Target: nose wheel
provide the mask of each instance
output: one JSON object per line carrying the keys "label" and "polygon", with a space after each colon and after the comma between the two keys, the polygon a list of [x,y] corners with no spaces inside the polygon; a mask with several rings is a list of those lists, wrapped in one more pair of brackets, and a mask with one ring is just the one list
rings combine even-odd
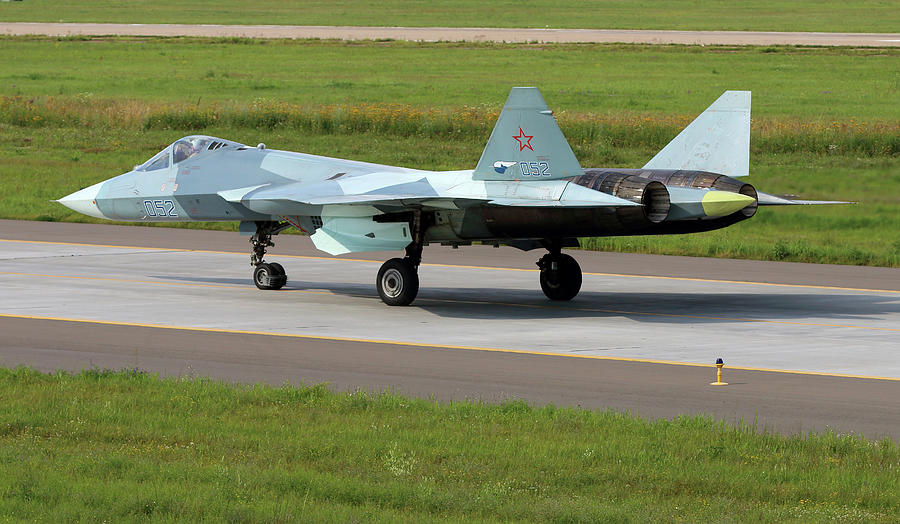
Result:
{"label": "nose wheel", "polygon": [[287,277],[284,268],[278,263],[261,263],[254,268],[253,273],[253,280],[256,287],[262,290],[275,290],[280,289],[287,283]]}

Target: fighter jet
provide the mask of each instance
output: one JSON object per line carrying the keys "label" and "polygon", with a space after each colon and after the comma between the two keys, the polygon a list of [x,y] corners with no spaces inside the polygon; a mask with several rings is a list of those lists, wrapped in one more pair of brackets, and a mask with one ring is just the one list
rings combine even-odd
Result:
{"label": "fighter jet", "polygon": [[282,265],[264,259],[273,237],[292,226],[308,234],[317,248],[332,255],[368,251],[405,250],[405,255],[385,261],[374,281],[380,298],[388,305],[410,305],[419,293],[418,269],[425,245],[434,243],[457,246],[479,243],[548,251],[538,260],[540,287],[550,300],[565,301],[576,297],[582,285],[582,273],[577,261],[562,248],[578,246],[577,237],[676,234],[715,230],[753,217],[758,206],[824,203],[790,200],[763,193],[738,178],[749,174],[750,91],[727,91],[640,169],[582,168],[537,87],[514,87],[474,170],[430,171],[269,149],[263,143],[253,147],[216,137],[195,135],[181,138],[133,170],[60,198],[58,202],[80,213],[110,220],[149,222],[207,221],[240,221],[239,231],[251,237],[252,282],[261,290],[280,290],[288,280]]}

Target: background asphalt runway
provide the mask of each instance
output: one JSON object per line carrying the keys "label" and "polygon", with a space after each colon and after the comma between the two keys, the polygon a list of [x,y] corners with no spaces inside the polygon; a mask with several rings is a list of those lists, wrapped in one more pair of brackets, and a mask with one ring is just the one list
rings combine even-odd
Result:
{"label": "background asphalt runway", "polygon": [[351,40],[384,39],[419,41],[486,41],[524,43],[531,42],[554,43],[628,43],[661,44],[740,45],[790,45],[900,47],[900,33],[846,33],[711,31],[633,30],[490,28],[389,27],[246,25],[118,24],[82,23],[21,23],[0,23],[0,34],[20,35],[35,34],[53,36],[89,35],[152,36],[244,37],[253,38],[310,38]]}
{"label": "background asphalt runway", "polygon": [[[373,280],[378,263],[395,254],[332,258],[313,251],[307,237],[280,236],[268,259],[285,263],[290,279],[286,292],[262,292],[250,284],[247,239],[234,233],[102,225],[0,221],[0,365],[28,364],[43,370],[136,367],[169,375],[195,374],[242,382],[327,382],[336,389],[393,389],[404,393],[446,399],[479,398],[491,401],[515,397],[538,403],[614,408],[653,417],[703,413],[786,433],[828,428],[875,437],[900,437],[900,381],[832,376],[842,374],[900,377],[896,353],[900,343],[900,270],[891,269],[576,252],[586,273],[584,293],[569,305],[550,304],[540,295],[533,263],[539,255],[506,248],[426,248],[420,299],[411,308],[387,308],[375,296]],[[736,366],[818,371],[825,375],[725,368],[726,387],[710,387],[716,355]],[[656,364],[628,359],[674,361]]]}

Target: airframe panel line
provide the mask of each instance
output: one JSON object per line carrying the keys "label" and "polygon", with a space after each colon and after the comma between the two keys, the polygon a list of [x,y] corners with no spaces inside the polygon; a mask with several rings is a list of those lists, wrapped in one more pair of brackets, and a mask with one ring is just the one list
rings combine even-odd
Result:
{"label": "airframe panel line", "polygon": [[[648,275],[636,275],[595,272],[583,272],[584,275],[668,280],[733,284],[738,284],[815,289],[857,291],[866,292],[900,294],[899,290],[893,290],[800,284],[792,284],[746,281],[727,280]],[[178,252],[237,255],[246,255],[246,253],[225,251],[170,248],[161,248],[134,246],[63,242],[27,240],[0,239],[0,242],[97,247],[131,249]],[[531,269],[430,263],[422,262],[422,266],[438,267],[527,272],[536,272],[539,270]],[[382,263],[375,260],[367,259],[324,257],[301,255],[278,254],[279,257],[297,259],[372,263]]]}
{"label": "airframe panel line", "polygon": [[[715,368],[716,365],[662,360],[590,355],[566,354],[517,349],[454,345],[391,341],[387,340],[286,333],[245,330],[235,330],[220,328],[208,328],[159,324],[125,322],[29,315],[24,315],[0,313],[1,318],[57,321],[90,324],[107,325],[201,332],[269,336],[287,338],[318,340],[327,340],[340,342],[365,343],[410,347],[506,353],[542,356],[642,363],[664,365]],[[891,381],[900,382],[900,378],[806,371],[734,366],[728,366],[729,369],[749,371],[859,379]]]}
{"label": "airframe panel line", "polygon": [[[560,306],[488,301],[430,298],[423,298],[419,300],[443,303],[489,305],[537,309],[620,314],[621,315],[638,315],[673,318],[682,318],[704,320],[717,320],[752,323],[763,323],[820,327],[830,327],[895,332],[900,332],[900,328],[887,328],[867,326],[761,319],[734,317],[722,317],[653,312],[629,311],[597,308]],[[156,285],[254,290],[249,286],[193,283],[114,278],[108,277],[92,277],[29,273],[0,271],[0,275],[5,275],[82,280],[122,282]],[[329,291],[323,291],[292,289],[282,289],[280,293],[296,293],[326,295],[335,295]]]}

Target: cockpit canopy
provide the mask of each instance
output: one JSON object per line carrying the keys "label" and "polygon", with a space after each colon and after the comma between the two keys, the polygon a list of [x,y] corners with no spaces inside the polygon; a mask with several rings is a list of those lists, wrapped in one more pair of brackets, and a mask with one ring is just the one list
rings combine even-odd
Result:
{"label": "cockpit canopy", "polygon": [[171,165],[175,165],[188,159],[207,151],[211,151],[225,147],[247,147],[242,144],[235,142],[214,137],[201,135],[192,135],[180,139],[155,155],[143,164],[136,167],[134,171],[152,171],[167,168]]}

